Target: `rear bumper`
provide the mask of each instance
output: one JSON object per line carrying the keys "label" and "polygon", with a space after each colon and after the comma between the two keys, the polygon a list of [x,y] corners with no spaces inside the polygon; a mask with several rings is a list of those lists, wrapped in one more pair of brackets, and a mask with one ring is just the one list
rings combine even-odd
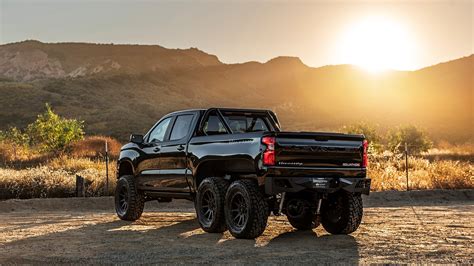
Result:
{"label": "rear bumper", "polygon": [[371,179],[364,177],[275,177],[267,176],[265,179],[265,190],[266,194],[273,195],[283,192],[297,192],[307,190],[324,193],[332,193],[342,189],[351,192],[364,194],[368,195],[370,191]]}

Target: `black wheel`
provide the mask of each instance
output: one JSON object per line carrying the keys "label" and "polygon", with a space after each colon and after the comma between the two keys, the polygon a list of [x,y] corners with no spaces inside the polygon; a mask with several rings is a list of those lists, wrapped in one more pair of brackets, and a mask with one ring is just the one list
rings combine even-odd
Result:
{"label": "black wheel", "polygon": [[319,226],[319,222],[316,218],[316,215],[312,209],[312,206],[310,202],[304,199],[289,199],[286,212],[288,220],[293,227],[299,230],[311,230]]}
{"label": "black wheel", "polygon": [[120,177],[117,183],[115,193],[115,206],[116,212],[119,218],[123,220],[132,221],[139,219],[143,211],[145,202],[143,193],[136,188],[134,177],[130,175]]}
{"label": "black wheel", "polygon": [[255,182],[251,180],[239,180],[232,183],[227,191],[225,201],[225,210],[227,227],[232,235],[237,238],[252,239],[261,235],[266,228],[269,211],[268,204]]}
{"label": "black wheel", "polygon": [[216,233],[224,232],[226,229],[224,214],[224,206],[225,194],[228,186],[228,182],[221,178],[211,177],[203,180],[199,186],[196,197],[195,204],[196,211],[199,223],[202,229],[207,232]]}
{"label": "black wheel", "polygon": [[326,231],[332,234],[349,234],[357,230],[361,222],[363,214],[363,208],[361,195],[344,191],[340,191],[329,195],[328,200],[324,200],[321,209],[321,223]]}

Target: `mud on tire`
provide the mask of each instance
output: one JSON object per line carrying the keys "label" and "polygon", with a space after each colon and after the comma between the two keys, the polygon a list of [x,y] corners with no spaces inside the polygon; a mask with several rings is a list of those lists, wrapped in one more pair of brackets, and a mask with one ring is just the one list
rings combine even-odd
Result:
{"label": "mud on tire", "polygon": [[210,177],[203,180],[199,186],[196,197],[195,204],[196,212],[199,224],[204,231],[211,233],[217,233],[224,232],[226,229],[224,207],[225,194],[228,186],[228,181],[217,177]]}
{"label": "mud on tire", "polygon": [[269,211],[268,204],[258,186],[253,180],[237,180],[230,185],[227,191],[225,199],[225,215],[227,227],[232,235],[237,238],[252,239],[261,235],[266,228]]}
{"label": "mud on tire", "polygon": [[342,190],[332,194],[331,193],[327,200],[324,200],[321,209],[321,223],[326,231],[332,234],[349,234],[357,230],[361,222],[363,214],[363,207],[361,195],[357,193],[351,193]]}
{"label": "mud on tire", "polygon": [[140,218],[144,208],[145,201],[143,192],[139,191],[136,186],[134,177],[131,175],[121,176],[117,183],[115,193],[115,207],[117,215],[120,219],[128,221],[134,221]]}

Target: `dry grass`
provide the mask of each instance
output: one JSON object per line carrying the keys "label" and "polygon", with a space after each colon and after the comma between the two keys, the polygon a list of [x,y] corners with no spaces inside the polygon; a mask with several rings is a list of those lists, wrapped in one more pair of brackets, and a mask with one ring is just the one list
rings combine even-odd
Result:
{"label": "dry grass", "polygon": [[[434,161],[430,162],[428,159],[409,157],[409,189],[470,189],[474,188],[474,167],[472,163],[466,162],[448,160]],[[406,190],[406,182],[405,159],[401,157],[389,156],[381,156],[379,157],[372,157],[370,161],[368,174],[372,179],[372,191],[393,190]]]}
{"label": "dry grass", "polygon": [[105,141],[108,145],[108,150],[109,156],[113,158],[117,158],[119,154],[122,144],[115,139],[110,137],[100,136],[91,136],[86,138],[83,140],[77,141],[71,144],[68,148],[68,154],[72,156],[77,158],[84,157],[92,158],[103,157],[105,156]]}
{"label": "dry grass", "polygon": [[[40,154],[23,147],[0,142],[0,157],[2,165],[0,169],[0,199],[13,198],[62,197],[74,196],[75,191],[75,176],[80,175],[87,179],[87,196],[111,195],[115,186],[116,161],[112,160],[109,165],[109,191],[105,193],[105,164],[103,160],[103,144],[106,138],[110,145],[112,155],[117,154],[120,144],[112,139],[101,137],[91,137],[71,145],[70,152],[54,157],[50,154]],[[474,170],[472,146],[463,146],[461,147],[442,147],[425,154],[420,157],[409,157],[409,189],[474,189]],[[390,154],[371,156],[368,175],[372,178],[372,190],[376,191],[387,190],[406,190],[405,162],[404,158]]]}
{"label": "dry grass", "polygon": [[45,161],[52,156],[49,154],[44,154],[38,153],[32,150],[27,147],[4,141],[0,141],[0,166],[2,167],[16,165],[23,166],[27,166],[33,164],[37,164]]}
{"label": "dry grass", "polygon": [[28,198],[51,197],[67,197],[74,196],[75,192],[75,176],[79,175],[85,178],[87,182],[86,187],[86,196],[94,196],[111,195],[115,186],[116,177],[115,179],[116,164],[114,160],[109,163],[109,192],[104,192],[106,176],[105,171],[105,163],[101,161],[84,158],[74,158],[62,156],[51,161],[47,164],[24,169],[0,168],[0,199],[13,198]]}

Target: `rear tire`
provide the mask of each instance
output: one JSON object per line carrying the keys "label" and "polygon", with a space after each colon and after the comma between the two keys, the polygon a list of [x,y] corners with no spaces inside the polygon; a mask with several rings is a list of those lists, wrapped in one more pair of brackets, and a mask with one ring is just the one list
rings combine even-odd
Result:
{"label": "rear tire", "polygon": [[231,184],[227,191],[225,201],[225,215],[227,227],[232,235],[236,238],[251,239],[258,237],[263,233],[266,227],[269,213],[269,209],[268,204],[262,193],[256,183],[252,180],[238,180]]}
{"label": "rear tire", "polygon": [[342,190],[332,194],[323,202],[321,210],[321,223],[326,231],[332,234],[349,234],[357,230],[361,222],[363,214],[363,207],[361,195],[357,193],[351,193]]}
{"label": "rear tire", "polygon": [[220,233],[226,230],[224,207],[225,194],[228,186],[228,182],[221,178],[211,177],[203,180],[199,186],[196,197],[195,204],[196,212],[199,224],[204,231],[211,233]]}
{"label": "rear tire", "polygon": [[140,218],[143,212],[144,206],[145,201],[143,192],[139,191],[136,186],[134,177],[131,175],[121,176],[117,183],[115,193],[115,207],[117,215],[120,219],[128,221],[134,221]]}
{"label": "rear tire", "polygon": [[289,223],[295,228],[299,230],[311,230],[319,226],[319,222],[317,219],[316,215],[312,210],[310,202],[306,200],[302,199],[290,199],[288,203],[286,212]]}

